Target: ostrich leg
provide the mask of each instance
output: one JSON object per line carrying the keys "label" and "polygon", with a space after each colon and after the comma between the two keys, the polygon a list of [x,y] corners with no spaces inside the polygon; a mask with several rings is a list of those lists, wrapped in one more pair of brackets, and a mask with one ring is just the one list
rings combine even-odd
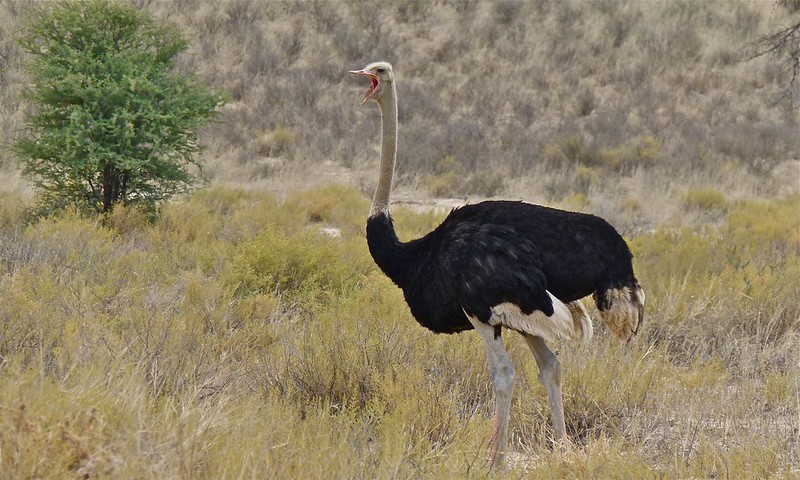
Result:
{"label": "ostrich leg", "polygon": [[508,424],[515,374],[514,366],[503,344],[499,326],[495,327],[482,322],[476,318],[469,317],[470,321],[480,336],[484,344],[491,373],[495,395],[496,405],[494,423],[494,430],[491,443],[490,461],[492,466],[502,464],[507,444],[507,438]]}
{"label": "ostrich leg", "polygon": [[556,444],[562,443],[566,447],[566,433],[561,386],[561,368],[560,363],[557,357],[547,346],[542,337],[524,334],[525,339],[536,361],[539,371],[539,378],[545,388],[550,403],[554,434],[554,439]]}

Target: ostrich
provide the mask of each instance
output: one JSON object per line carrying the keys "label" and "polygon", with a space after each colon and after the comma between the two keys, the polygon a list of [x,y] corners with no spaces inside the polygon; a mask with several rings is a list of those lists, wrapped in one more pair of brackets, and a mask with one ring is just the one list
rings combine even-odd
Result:
{"label": "ostrich", "polygon": [[517,201],[486,201],[454,209],[436,229],[421,238],[404,243],[396,235],[389,207],[397,144],[397,98],[392,65],[377,61],[350,73],[368,78],[372,82],[361,104],[374,99],[380,108],[382,126],[379,177],[366,227],[368,247],[376,264],[402,291],[413,316],[423,326],[436,333],[453,333],[475,329],[484,344],[493,382],[496,404],[490,454],[491,465],[502,462],[507,443],[508,421],[515,370],[501,339],[502,327],[518,332],[523,336],[535,359],[549,400],[555,443],[567,442],[561,390],[561,365],[546,343],[560,338],[589,340],[593,334],[591,320],[579,299],[592,293],[601,318],[619,339],[627,342],[636,334],[643,316],[645,295],[634,275],[631,254],[624,240],[610,224],[596,216],[559,210]]}

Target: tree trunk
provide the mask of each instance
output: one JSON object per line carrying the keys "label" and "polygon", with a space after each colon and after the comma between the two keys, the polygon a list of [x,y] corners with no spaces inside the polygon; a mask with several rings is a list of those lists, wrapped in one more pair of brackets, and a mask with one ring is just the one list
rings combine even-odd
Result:
{"label": "tree trunk", "polygon": [[102,213],[105,213],[111,210],[119,198],[120,182],[117,170],[112,163],[107,163],[103,168],[103,202]]}

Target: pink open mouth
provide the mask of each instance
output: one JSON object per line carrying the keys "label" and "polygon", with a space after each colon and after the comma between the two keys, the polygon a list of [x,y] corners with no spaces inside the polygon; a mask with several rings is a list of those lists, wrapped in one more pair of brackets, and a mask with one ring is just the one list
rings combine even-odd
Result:
{"label": "pink open mouth", "polygon": [[369,77],[371,82],[371,86],[367,92],[362,102],[362,106],[364,104],[375,95],[380,85],[380,82],[378,77],[370,72],[363,70],[358,70],[356,71],[350,71],[349,73],[357,75]]}

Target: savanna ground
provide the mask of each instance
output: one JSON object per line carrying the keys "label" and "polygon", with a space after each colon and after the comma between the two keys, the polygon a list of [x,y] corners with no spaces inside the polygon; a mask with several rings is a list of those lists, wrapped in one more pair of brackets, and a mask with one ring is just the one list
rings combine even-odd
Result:
{"label": "savanna ground", "polygon": [[[797,110],[782,100],[786,78],[773,58],[749,59],[751,42],[793,18],[770,2],[400,2],[384,8],[370,2],[137,2],[192,34],[193,48],[181,63],[231,95],[217,125],[204,134],[207,187],[163,206],[155,223],[133,209],[118,208],[104,220],[69,213],[44,219],[30,217],[33,197],[7,149],[0,153],[0,478],[485,478],[494,399],[482,347],[475,335],[432,335],[413,322],[400,293],[371,263],[363,232],[377,156],[377,110],[357,105],[367,87],[344,73],[376,59],[390,59],[397,69],[400,103],[399,200],[430,203],[437,199],[517,198],[600,214],[626,234],[649,301],[638,340],[620,346],[599,323],[591,345],[557,345],[563,366],[566,423],[574,447],[565,453],[551,451],[549,411],[533,360],[521,339],[505,335],[518,371],[510,428],[511,462],[498,478],[796,478],[800,473],[800,201]],[[0,105],[0,128],[7,139],[23,126],[23,79],[12,36],[26,2],[0,2]],[[447,212],[415,205],[395,208],[395,220],[403,240],[427,233]],[[337,227],[340,237],[319,235],[321,227]]]}

